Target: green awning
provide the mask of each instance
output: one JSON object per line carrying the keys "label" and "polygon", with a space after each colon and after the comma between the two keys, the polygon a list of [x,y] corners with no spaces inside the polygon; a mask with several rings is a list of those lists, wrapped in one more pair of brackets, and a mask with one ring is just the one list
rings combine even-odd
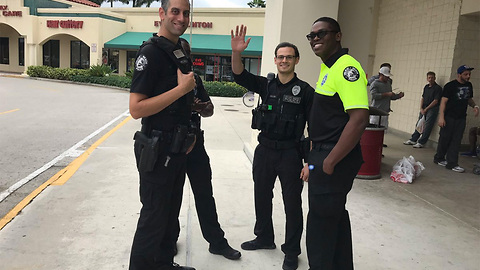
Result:
{"label": "green awning", "polygon": [[[222,54],[231,55],[231,35],[208,35],[192,34],[191,41],[192,53],[217,54]],[[148,40],[153,34],[149,32],[127,32],[105,43],[103,47],[113,49],[131,49],[138,50],[143,41]],[[250,36],[251,40],[248,47],[243,54],[246,56],[262,56],[263,36]],[[181,36],[190,42],[190,34],[185,34]]]}

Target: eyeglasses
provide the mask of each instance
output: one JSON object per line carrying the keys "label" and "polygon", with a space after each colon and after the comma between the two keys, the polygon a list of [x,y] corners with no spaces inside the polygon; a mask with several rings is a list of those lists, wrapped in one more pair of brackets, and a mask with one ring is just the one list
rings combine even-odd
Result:
{"label": "eyeglasses", "polygon": [[339,31],[333,31],[321,30],[317,32],[311,32],[311,33],[306,35],[307,40],[311,41],[312,40],[316,37],[319,39],[321,39],[325,37],[329,32],[336,33]]}
{"label": "eyeglasses", "polygon": [[288,55],[286,56],[282,55],[278,55],[277,57],[276,55],[276,59],[281,60],[279,61],[283,61],[285,58],[288,62],[289,61],[293,60],[296,56],[292,55]]}

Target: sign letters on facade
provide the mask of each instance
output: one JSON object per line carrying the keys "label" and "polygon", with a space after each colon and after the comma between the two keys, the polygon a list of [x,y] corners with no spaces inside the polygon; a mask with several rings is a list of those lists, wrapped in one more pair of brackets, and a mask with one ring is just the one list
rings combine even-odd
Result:
{"label": "sign letters on facade", "polygon": [[[191,24],[192,28],[213,28],[213,22],[192,22]],[[161,25],[161,21],[154,21],[154,25],[155,27],[159,27]]]}
{"label": "sign letters on facade", "polygon": [[83,27],[83,21],[65,20],[47,20],[47,27],[50,28],[60,28],[58,27],[65,28],[69,28],[82,29]]}
{"label": "sign letters on facade", "polygon": [[8,10],[8,5],[0,5],[1,15],[5,16],[6,17],[22,17],[22,11],[12,11]]}

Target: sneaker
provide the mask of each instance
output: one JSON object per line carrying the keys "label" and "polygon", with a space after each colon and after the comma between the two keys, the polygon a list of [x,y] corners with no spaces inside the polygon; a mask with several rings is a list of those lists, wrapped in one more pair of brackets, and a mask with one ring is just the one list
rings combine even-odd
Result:
{"label": "sneaker", "polygon": [[447,163],[447,161],[445,160],[441,161],[434,161],[434,163],[441,166],[446,167]]}
{"label": "sneaker", "polygon": [[250,241],[248,241],[241,244],[241,248],[245,250],[250,250],[267,249],[276,249],[276,245],[274,243],[270,244],[265,244],[260,242],[256,239]]}
{"label": "sneaker", "polygon": [[419,143],[415,143],[417,144],[413,145],[413,148],[424,148],[424,145]]}
{"label": "sneaker", "polygon": [[461,153],[462,156],[475,157],[477,157],[477,153],[474,151],[468,151],[470,152],[465,152]]}
{"label": "sneaker", "polygon": [[407,145],[415,145],[416,143],[416,142],[409,140],[406,141],[402,144]]}
{"label": "sneaker", "polygon": [[459,166],[456,166],[450,169],[455,172],[462,173],[466,170],[465,169]]}

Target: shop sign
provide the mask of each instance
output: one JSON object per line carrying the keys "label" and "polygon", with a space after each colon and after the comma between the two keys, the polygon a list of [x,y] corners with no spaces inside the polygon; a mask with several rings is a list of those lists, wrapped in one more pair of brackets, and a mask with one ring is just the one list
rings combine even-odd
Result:
{"label": "shop sign", "polygon": [[[192,28],[213,28],[213,22],[192,22],[191,24]],[[159,27],[161,25],[161,21],[154,21],[154,25],[155,27]]]}
{"label": "shop sign", "polygon": [[72,28],[76,29],[80,29],[83,28],[83,21],[65,20],[47,20],[47,27],[50,28],[60,28],[58,27],[70,29]]}
{"label": "shop sign", "polygon": [[8,5],[0,5],[0,9],[1,13],[0,14],[6,17],[22,17],[22,11],[12,11],[8,10]]}
{"label": "shop sign", "polygon": [[196,66],[203,67],[205,64],[201,58],[195,58],[193,62],[193,66]]}

